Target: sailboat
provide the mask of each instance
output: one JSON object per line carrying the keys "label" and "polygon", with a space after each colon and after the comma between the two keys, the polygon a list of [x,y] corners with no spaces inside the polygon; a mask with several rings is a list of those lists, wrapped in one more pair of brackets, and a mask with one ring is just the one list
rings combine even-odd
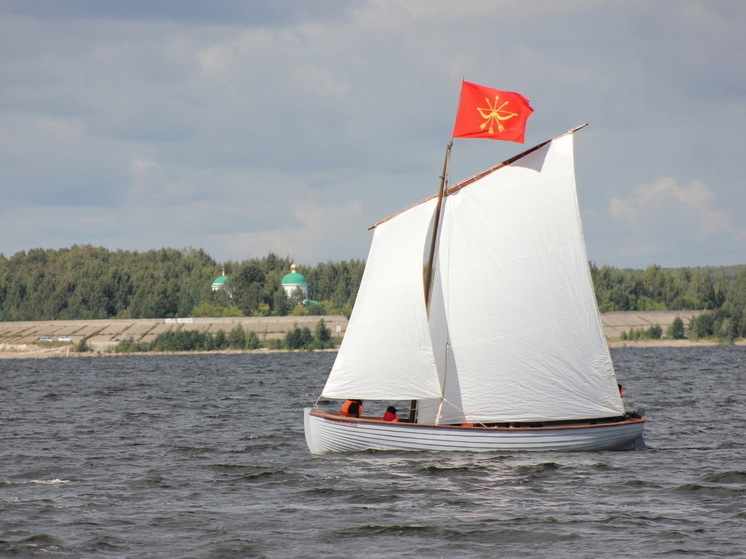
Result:
{"label": "sailboat", "polygon": [[[445,184],[452,141],[447,148],[440,191],[376,224],[363,278],[345,336],[319,400],[304,410],[305,438],[311,453],[375,450],[432,451],[586,451],[627,449],[640,446],[646,420],[641,414],[625,411],[594,294],[580,218],[574,172],[574,135],[584,124],[452,186]],[[365,402],[407,402],[411,406],[408,419],[384,422],[380,416],[351,417],[321,409],[319,401],[358,399]]]}

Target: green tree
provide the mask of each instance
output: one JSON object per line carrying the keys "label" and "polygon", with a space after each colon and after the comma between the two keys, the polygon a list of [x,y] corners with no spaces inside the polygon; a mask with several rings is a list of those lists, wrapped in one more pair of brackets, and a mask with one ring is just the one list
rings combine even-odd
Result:
{"label": "green tree", "polygon": [[297,327],[292,330],[288,331],[285,336],[285,346],[289,349],[301,349],[303,344],[301,330]]}
{"label": "green tree", "polygon": [[685,328],[683,320],[677,315],[668,327],[666,333],[667,337],[673,339],[685,339]]}
{"label": "green tree", "polygon": [[239,324],[232,329],[229,334],[229,339],[230,347],[237,349],[245,349],[247,341],[246,337],[246,333],[241,325]]}
{"label": "green tree", "polygon": [[246,341],[245,348],[249,350],[253,350],[257,349],[261,346],[261,342],[258,336],[254,331],[249,331],[246,337]]}
{"label": "green tree", "polygon": [[328,348],[332,346],[332,334],[330,329],[326,325],[325,321],[322,318],[316,325],[314,331],[315,347],[318,349],[323,349]]}
{"label": "green tree", "polygon": [[657,324],[652,326],[645,330],[644,338],[648,339],[658,339],[662,338],[663,331],[660,325]]}
{"label": "green tree", "polygon": [[732,320],[732,324],[731,329],[735,337],[741,338],[746,337],[746,267],[744,267],[737,276],[730,284],[722,308]]}
{"label": "green tree", "polygon": [[215,335],[215,345],[216,349],[220,350],[225,349],[229,346],[230,343],[228,337],[224,331],[221,328]]}
{"label": "green tree", "polygon": [[688,331],[689,331],[689,338],[695,340],[712,337],[714,334],[716,325],[715,322],[715,312],[704,312],[699,315],[691,319]]}
{"label": "green tree", "polygon": [[274,290],[272,310],[272,314],[275,316],[286,316],[291,309],[289,300],[285,291],[283,287],[279,286]]}
{"label": "green tree", "polygon": [[247,263],[239,268],[237,273],[229,277],[228,286],[232,294],[235,304],[246,316],[250,316],[257,310],[262,301],[262,293],[266,280],[266,275],[257,263]]}

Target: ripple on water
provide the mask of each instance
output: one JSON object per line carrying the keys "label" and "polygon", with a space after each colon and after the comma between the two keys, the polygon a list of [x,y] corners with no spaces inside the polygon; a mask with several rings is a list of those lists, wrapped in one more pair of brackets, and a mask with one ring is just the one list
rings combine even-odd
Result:
{"label": "ripple on water", "polygon": [[0,360],[0,418],[4,427],[0,449],[0,555],[12,557],[148,557],[152,559],[232,557],[347,557],[351,552],[367,558],[470,557],[596,558],[601,557],[742,557],[743,496],[746,489],[743,449],[746,347],[714,348],[621,348],[612,350],[619,378],[627,389],[627,405],[648,408],[647,449],[631,452],[571,453],[482,453],[469,454],[377,452],[311,456],[304,443],[301,408],[315,400],[333,360],[334,354],[295,354],[78,358],[43,360]]}

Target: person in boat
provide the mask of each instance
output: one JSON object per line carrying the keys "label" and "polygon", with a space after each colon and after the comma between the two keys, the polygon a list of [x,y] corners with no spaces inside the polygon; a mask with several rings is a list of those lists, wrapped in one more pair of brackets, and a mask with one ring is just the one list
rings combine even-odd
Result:
{"label": "person in boat", "polygon": [[383,415],[382,419],[383,421],[398,422],[399,420],[397,416],[397,409],[393,406],[389,406]]}
{"label": "person in boat", "polygon": [[348,417],[358,417],[362,416],[363,410],[362,400],[346,400],[342,406],[340,411],[340,415]]}

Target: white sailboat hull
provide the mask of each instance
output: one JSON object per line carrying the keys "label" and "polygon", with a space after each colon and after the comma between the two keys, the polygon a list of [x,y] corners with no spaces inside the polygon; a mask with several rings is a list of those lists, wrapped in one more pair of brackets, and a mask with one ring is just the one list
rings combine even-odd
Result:
{"label": "white sailboat hull", "polygon": [[645,422],[643,417],[612,423],[505,428],[501,427],[471,427],[384,422],[374,419],[345,417],[305,407],[304,418],[306,441],[310,451],[315,454],[371,450],[488,452],[493,451],[588,451],[633,449],[641,438]]}

